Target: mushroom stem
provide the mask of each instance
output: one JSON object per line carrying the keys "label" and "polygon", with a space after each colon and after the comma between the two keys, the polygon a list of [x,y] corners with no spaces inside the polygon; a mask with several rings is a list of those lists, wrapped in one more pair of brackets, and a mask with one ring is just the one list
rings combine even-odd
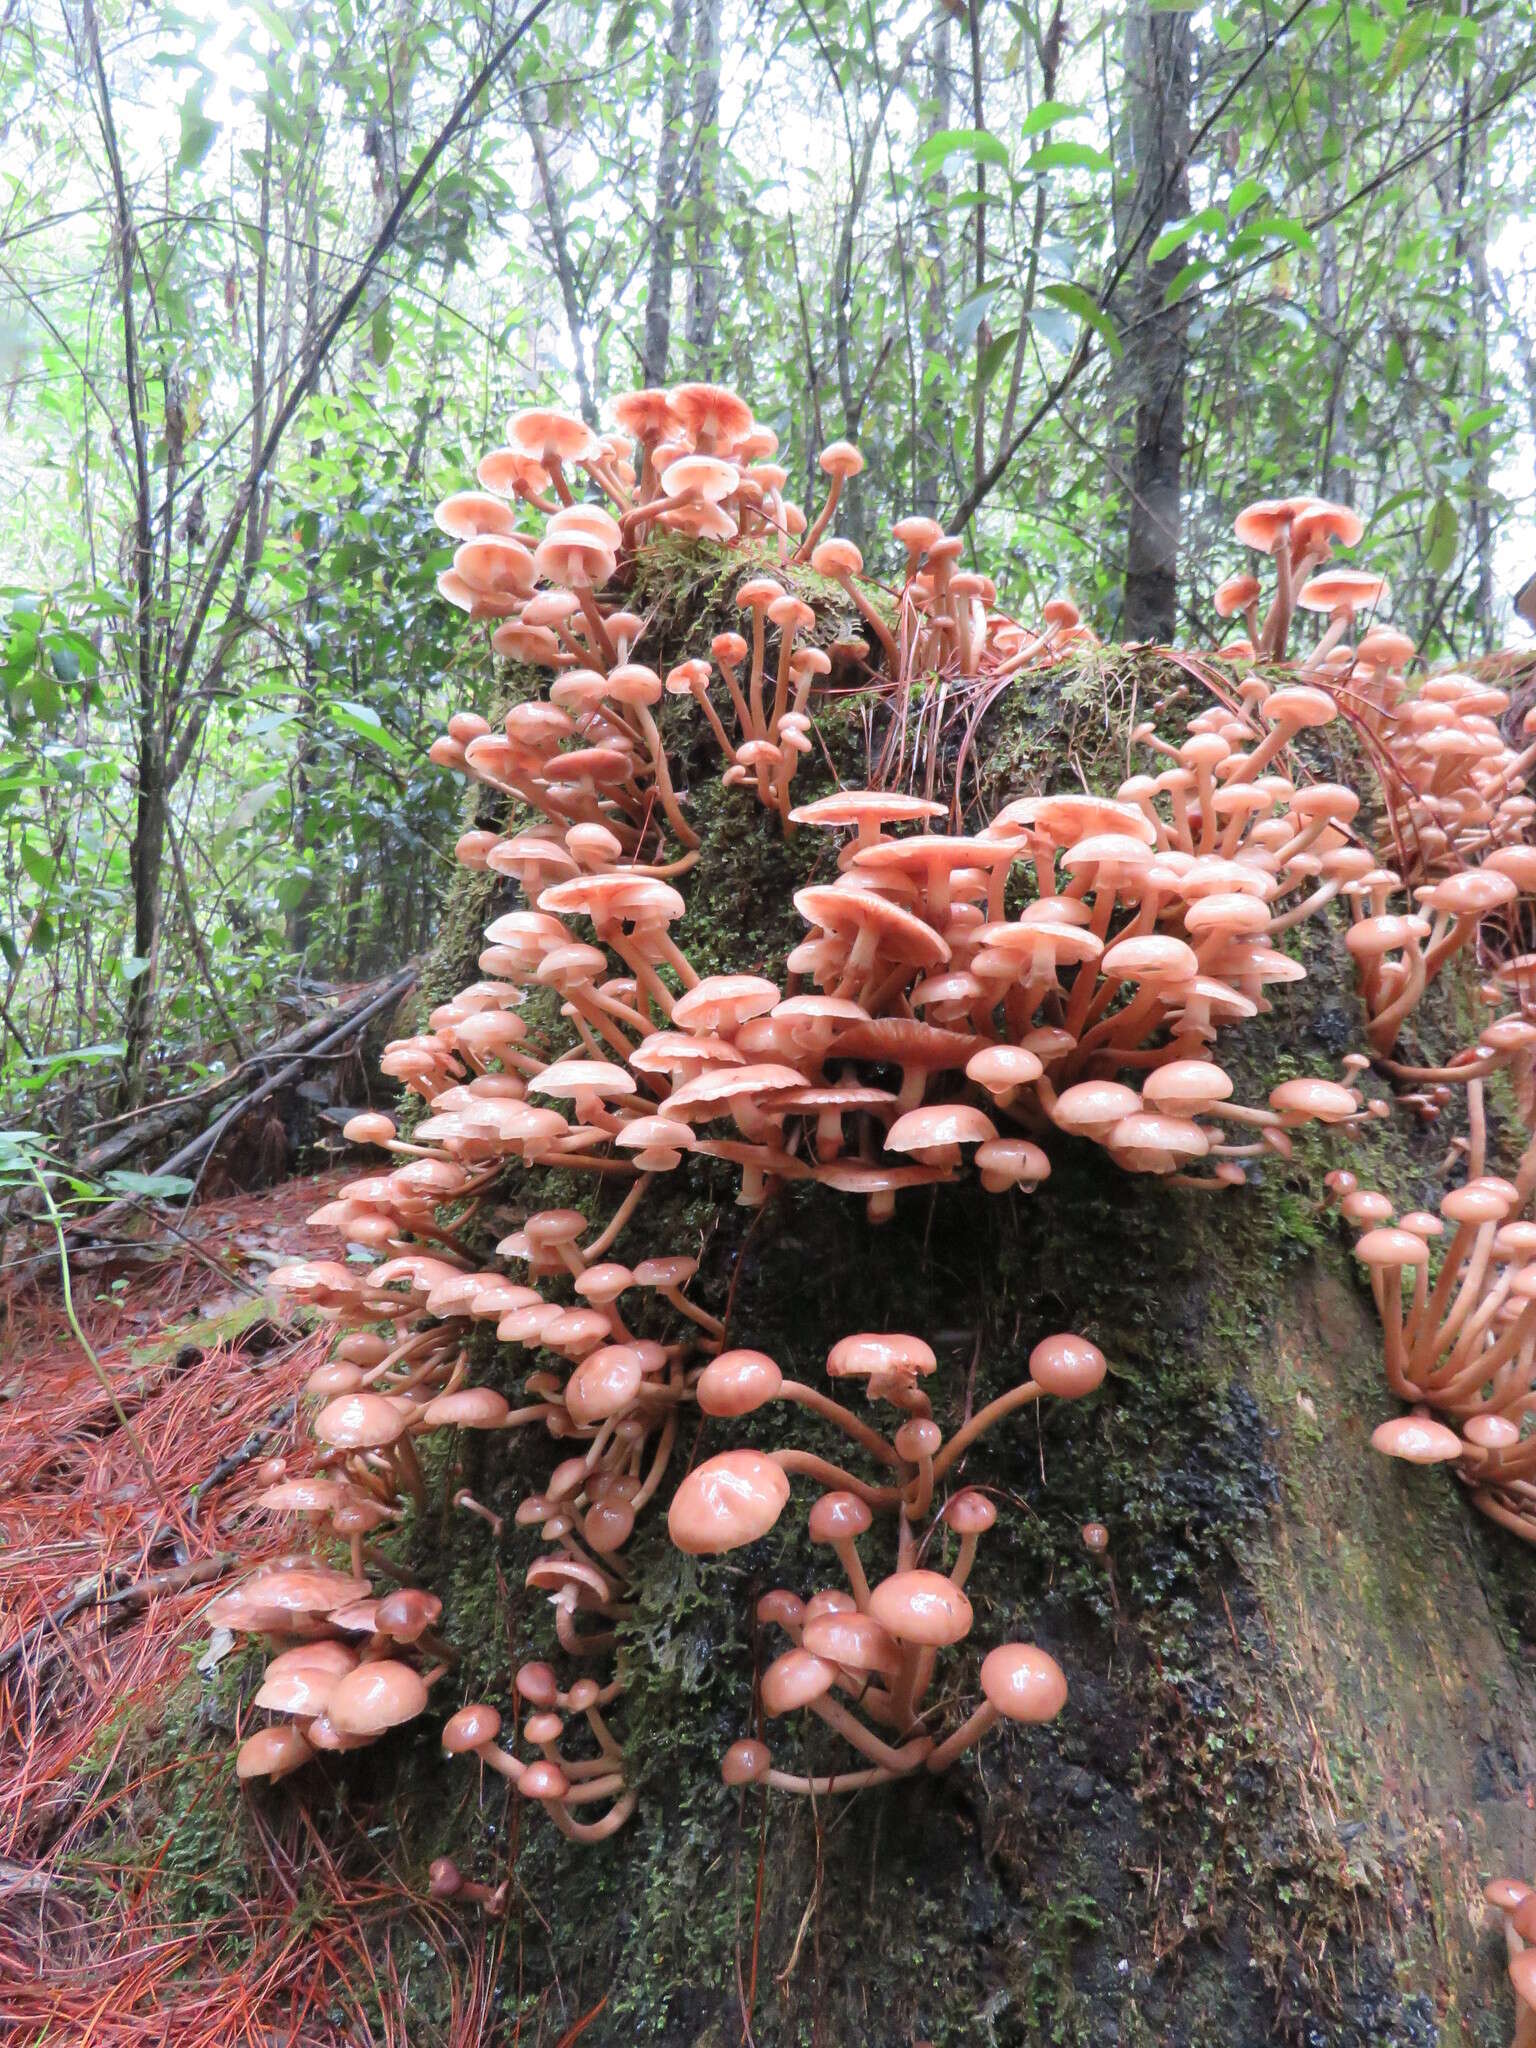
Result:
{"label": "mushroom stem", "polygon": [[908,1775],[881,1768],[872,1768],[819,1776],[803,1776],[770,1768],[765,1782],[773,1788],[812,1797],[824,1797],[893,1781],[899,1776]]}
{"label": "mushroom stem", "polygon": [[825,1696],[809,1702],[810,1710],[832,1727],[853,1747],[873,1762],[898,1774],[910,1772],[926,1759],[932,1747],[932,1738],[925,1736],[918,1736],[896,1749],[865,1728],[853,1715]]}
{"label": "mushroom stem", "polygon": [[576,1843],[592,1844],[611,1838],[631,1817],[637,1803],[637,1795],[632,1790],[619,1798],[609,1812],[596,1822],[582,1823],[574,1821],[565,1810],[564,1804],[558,1801],[549,1803],[547,1809],[552,1822],[566,1838]]}
{"label": "mushroom stem", "polygon": [[933,1473],[935,1480],[942,1478],[971,1444],[1006,1415],[1038,1398],[1042,1390],[1034,1380],[1027,1380],[994,1399],[970,1418],[937,1453],[933,1461]]}
{"label": "mushroom stem", "polygon": [[872,1508],[889,1511],[900,1506],[903,1494],[900,1488],[876,1486],[862,1480],[815,1454],[795,1448],[786,1448],[769,1453],[787,1474],[799,1474],[813,1478],[828,1489],[852,1491]]}
{"label": "mushroom stem", "polygon": [[836,1425],[873,1456],[888,1466],[897,1467],[902,1462],[887,1440],[843,1406],[818,1390],[798,1381],[784,1380],[780,1385],[778,1398],[792,1402]]}
{"label": "mushroom stem", "polygon": [[937,1773],[946,1769],[979,1740],[994,1726],[999,1718],[998,1710],[988,1701],[984,1700],[950,1736],[932,1750],[927,1760],[928,1770]]}

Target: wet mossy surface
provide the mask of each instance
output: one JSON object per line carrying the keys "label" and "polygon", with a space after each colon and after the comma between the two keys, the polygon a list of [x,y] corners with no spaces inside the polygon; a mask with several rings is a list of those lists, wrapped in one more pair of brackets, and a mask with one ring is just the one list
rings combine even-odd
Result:
{"label": "wet mossy surface", "polygon": [[[910,1329],[935,1345],[935,1417],[945,1428],[1024,1375],[1032,1345],[1051,1330],[1080,1329],[1105,1349],[1110,1374],[1097,1395],[1012,1417],[970,1453],[964,1477],[991,1490],[1001,1511],[973,1572],[974,1647],[944,1658],[935,1692],[950,1726],[974,1703],[979,1654],[1017,1637],[1046,1646],[1069,1675],[1069,1707],[1045,1730],[997,1732],[951,1771],[829,1803],[724,1791],[719,1753],[749,1728],[753,1670],[783,1646],[753,1629],[757,1594],[838,1583],[805,1536],[806,1482],[776,1531],[745,1554],[691,1561],[672,1550],[654,1510],[632,1541],[633,1613],[623,1632],[627,1693],[613,1713],[641,1808],[614,1843],[581,1850],[437,1746],[438,1707],[417,1730],[310,1776],[305,1795],[321,1835],[353,1846],[372,1828],[394,1874],[421,1887],[429,1858],[447,1851],[474,1877],[514,1874],[494,2037],[555,2040],[604,2001],[579,2038],[591,2048],[648,2040],[690,2048],[1043,2044],[1248,2048],[1248,2044],[1493,2044],[1510,2028],[1500,1948],[1475,1899],[1480,1875],[1536,1869],[1530,1679],[1536,1578],[1529,1552],[1474,1517],[1452,1481],[1370,1457],[1368,1431],[1388,1411],[1374,1314],[1338,1224],[1316,1205],[1324,1170],[1343,1161],[1406,1201],[1432,1193],[1448,1135],[1395,1116],[1344,1153],[1312,1138],[1226,1197],[1186,1194],[1118,1173],[1088,1148],[1053,1147],[1053,1176],[1034,1196],[986,1197],[973,1182],[903,1196],[893,1223],[871,1229],[858,1201],[797,1185],[754,1212],[736,1207],[733,1172],[701,1162],[657,1181],[615,1255],[698,1251],[697,1299],[728,1318],[729,1337],[817,1384],[830,1343],[853,1329]],[[545,1442],[466,1437],[451,1477],[509,1518],[505,1535],[434,1508],[391,1547],[445,1602],[445,1631],[464,1657],[441,1705],[486,1696],[510,1714],[512,1668],[553,1648],[548,1608],[521,1584],[534,1545],[509,1514],[557,1455]],[[801,927],[791,892],[832,860],[821,836],[791,838],[741,793],[722,792],[710,742],[673,736],[704,845],[678,936],[697,968],[780,972]],[[1128,727],[1180,676],[1154,658],[1111,651],[1018,688],[983,719],[971,744],[989,804],[1046,784],[1108,787],[1124,772]],[[1343,950],[1323,929],[1295,939],[1312,976],[1224,1046],[1248,1102],[1288,1071],[1330,1072],[1359,1029]],[[255,1821],[225,1782],[202,1780],[164,1878],[187,1909],[211,1915],[251,1851]],[[135,1746],[222,1742],[260,1661],[247,1655],[186,1686]],[[493,877],[458,884],[426,994],[438,1001],[472,975],[481,925],[516,897]],[[743,1442],[792,1441],[837,1457],[841,1445],[797,1412],[685,1430],[676,1464]],[[431,1946],[418,1942],[412,1974],[412,2044],[447,2038],[447,1985]],[[607,1213],[614,1200],[565,1178],[511,1186],[488,1227],[555,1199]],[[862,707],[849,699],[819,721],[830,754],[849,781],[863,774]],[[701,574],[673,614],[693,623],[674,660],[728,621],[728,596]],[[768,1733],[784,1768],[831,1759],[813,1733],[779,1722]],[[478,1376],[512,1391],[527,1362],[489,1346]],[[296,1836],[287,1787],[259,1799],[262,1825]],[[1081,1544],[1090,1517],[1111,1530],[1108,1565]],[[803,769],[805,796],[831,784],[819,753]],[[149,1862],[161,1821],[145,1811],[138,1855]],[[1420,1028],[1428,1042],[1455,1017],[1432,1007]]]}

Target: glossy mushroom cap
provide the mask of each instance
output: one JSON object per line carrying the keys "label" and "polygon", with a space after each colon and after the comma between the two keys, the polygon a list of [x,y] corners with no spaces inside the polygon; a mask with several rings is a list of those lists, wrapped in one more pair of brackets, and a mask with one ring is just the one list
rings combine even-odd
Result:
{"label": "glossy mushroom cap", "polygon": [[771,1766],[771,1757],[766,1744],[752,1739],[744,1739],[732,1744],[722,1757],[721,1772],[723,1782],[730,1788],[764,1781]]}
{"label": "glossy mushroom cap", "polygon": [[992,1502],[985,1494],[974,1488],[965,1488],[955,1494],[943,1509],[943,1520],[959,1535],[979,1535],[987,1532],[996,1524],[997,1512]]}
{"label": "glossy mushroom cap", "polygon": [[869,1613],[898,1640],[928,1646],[944,1646],[960,1641],[969,1633],[974,1613],[964,1592],[946,1576],[922,1568],[892,1574],[871,1591]]}
{"label": "glossy mushroom cap", "polygon": [[1381,1424],[1372,1432],[1372,1447],[1390,1457],[1417,1464],[1430,1464],[1458,1460],[1464,1453],[1463,1443],[1454,1431],[1427,1417],[1408,1415],[1393,1418]]}
{"label": "glossy mushroom cap", "polygon": [[748,1545],[773,1528],[789,1499],[789,1480],[777,1462],[753,1450],[737,1450],[718,1455],[691,1471],[677,1488],[668,1512],[668,1531],[675,1546],[689,1555],[718,1554]]}
{"label": "glossy mushroom cap", "polygon": [[719,1354],[699,1375],[694,1388],[699,1407],[707,1414],[717,1417],[733,1417],[752,1412],[777,1397],[784,1377],[776,1363],[764,1353],[748,1350],[734,1350]]}
{"label": "glossy mushroom cap", "polygon": [[995,1647],[982,1662],[980,1677],[983,1691],[990,1704],[1005,1718],[1022,1723],[1040,1723],[1053,1719],[1066,1703],[1068,1692],[1066,1677],[1054,1659],[1034,1645],[1008,1644]]}
{"label": "glossy mushroom cap", "polygon": [[441,1746],[447,1754],[461,1754],[473,1751],[498,1737],[502,1723],[500,1714],[494,1707],[483,1703],[470,1703],[456,1712],[445,1725],[441,1737]]}
{"label": "glossy mushroom cap", "polygon": [[1080,1398],[1095,1390],[1103,1381],[1107,1368],[1104,1354],[1088,1339],[1072,1333],[1061,1333],[1044,1338],[1034,1347],[1030,1357],[1030,1376],[1045,1393],[1067,1400]]}
{"label": "glossy mushroom cap", "polygon": [[242,1780],[269,1778],[275,1781],[298,1769],[315,1754],[298,1728],[288,1723],[255,1731],[241,1746],[236,1759],[237,1776]]}
{"label": "glossy mushroom cap", "polygon": [[808,1531],[811,1541],[818,1544],[828,1544],[856,1537],[869,1529],[873,1520],[872,1511],[864,1501],[853,1493],[839,1490],[824,1494],[812,1507],[808,1520]]}
{"label": "glossy mushroom cap", "polygon": [[337,1681],[326,1705],[327,1716],[342,1734],[372,1736],[417,1717],[427,1705],[427,1689],[419,1673],[397,1660],[383,1659],[363,1664]]}
{"label": "glossy mushroom cap", "polygon": [[837,1674],[833,1664],[799,1647],[783,1652],[762,1674],[760,1692],[764,1713],[772,1718],[805,1706],[830,1691]]}

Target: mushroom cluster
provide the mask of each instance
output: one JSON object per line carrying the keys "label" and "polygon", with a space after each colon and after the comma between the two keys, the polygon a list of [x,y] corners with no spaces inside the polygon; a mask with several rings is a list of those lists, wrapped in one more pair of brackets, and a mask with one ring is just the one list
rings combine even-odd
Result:
{"label": "mushroom cluster", "polygon": [[1522,1423],[1536,1408],[1536,1222],[1527,1214],[1532,1188],[1483,1172],[1481,1156],[1472,1157],[1472,1177],[1443,1195],[1437,1212],[1413,1211],[1398,1217],[1385,1194],[1351,1185],[1334,1187],[1344,1219],[1363,1228],[1354,1252],[1367,1270],[1384,1328],[1387,1378],[1392,1391],[1412,1409],[1381,1424],[1371,1439],[1378,1452],[1414,1463],[1454,1463],[1480,1511],[1529,1541],[1536,1541],[1536,1439],[1525,1434]]}
{"label": "mushroom cluster", "polygon": [[[429,1225],[436,1252],[412,1250],[422,1162],[438,1164],[437,1155],[395,1139],[389,1118],[353,1119],[349,1134],[412,1153],[404,1199],[388,1175],[350,1184],[309,1220],[385,1257],[372,1267],[306,1259],[277,1269],[274,1286],[343,1330],[334,1357],[311,1376],[308,1391],[323,1401],[311,1424],[320,1452],[314,1477],[280,1482],[257,1497],[258,1508],[302,1515],[351,1544],[352,1577],[334,1587],[334,1610],[303,1616],[309,1637],[372,1630],[374,1656],[380,1643],[418,1642],[446,1665],[448,1653],[429,1631],[441,1611],[435,1596],[403,1589],[374,1602],[362,1572],[377,1560],[362,1539],[408,1500],[425,1505],[425,1484],[415,1444],[437,1431],[541,1429],[566,1450],[543,1486],[516,1507],[516,1524],[536,1529],[547,1548],[526,1569],[525,1584],[549,1599],[559,1648],[577,1661],[604,1657],[613,1649],[628,1571],[622,1554],[640,1515],[661,1486],[674,1448],[691,1356],[718,1350],[722,1326],[684,1292],[698,1262],[684,1255],[647,1259],[631,1268],[607,1256],[635,1205],[632,1196],[596,1237],[578,1210],[537,1210],[496,1246],[500,1258],[522,1265],[526,1281],[474,1266],[462,1246],[468,1211],[452,1231]],[[499,1343],[546,1354],[525,1376],[526,1401],[515,1408],[495,1389],[468,1383],[469,1347],[478,1325],[490,1325]],[[598,1839],[622,1825],[634,1803],[612,1779],[620,1772],[617,1746],[603,1729],[600,1754],[610,1760],[574,1803],[611,1800],[600,1818],[571,1823],[576,1839]],[[269,1634],[267,1573],[214,1604],[212,1619]],[[664,1342],[631,1329],[619,1304],[626,1298],[642,1315],[682,1318],[685,1337]],[[582,1677],[572,1690],[576,1711],[597,1714],[619,1689]],[[440,1178],[442,1201],[474,1201],[486,1180],[461,1170]],[[533,1776],[529,1795],[549,1800],[558,1825],[567,1817],[546,1771]],[[545,1716],[566,1702],[550,1673],[539,1708]],[[315,1711],[312,1692],[293,1710],[263,1691],[256,1703],[299,1714]],[[502,1524],[461,1489],[452,1505]],[[349,1726],[344,1714],[335,1726],[347,1737],[379,1732]],[[324,1725],[310,1747],[340,1747]],[[511,1099],[492,1093],[469,1101],[503,1107]],[[307,1759],[289,1745],[284,1769]],[[554,1766],[546,1731],[539,1763]]]}
{"label": "mushroom cluster", "polygon": [[[862,1332],[838,1341],[826,1359],[829,1380],[862,1383],[867,1397],[896,1411],[890,1435],[864,1422],[831,1395],[786,1377],[770,1356],[751,1350],[725,1351],[701,1371],[692,1392],[706,1416],[735,1419],[780,1403],[804,1409],[840,1430],[876,1476],[864,1477],[801,1448],[727,1450],[697,1465],[676,1488],[667,1516],[672,1542],[687,1555],[708,1556],[739,1550],[763,1537],[782,1517],[797,1475],[825,1488],[809,1510],[810,1541],[832,1552],[846,1585],[814,1589],[806,1598],[777,1587],[757,1600],[756,1620],[789,1640],[759,1675],[756,1700],[759,1723],[805,1710],[832,1729],[855,1755],[853,1766],[809,1774],[777,1768],[760,1733],[734,1742],[722,1758],[722,1777],[730,1787],[759,1782],[802,1794],[828,1795],[948,1767],[1001,1719],[1038,1723],[1054,1718],[1066,1702],[1067,1682],[1055,1660],[1035,1645],[1011,1642],[990,1650],[980,1666],[982,1701],[950,1734],[936,1735],[931,1695],[939,1653],[968,1639],[975,1616],[965,1589],[980,1539],[996,1522],[996,1508],[984,1490],[945,1487],[973,1444],[1006,1416],[1045,1397],[1074,1400],[1093,1392],[1105,1378],[1105,1358],[1088,1339],[1067,1332],[1042,1338],[1031,1353],[1028,1378],[986,1404],[946,1441],[921,1382],[937,1369],[933,1349],[911,1334]],[[893,1569],[872,1583],[858,1544],[882,1518],[895,1524],[887,1549]],[[952,1544],[948,1570],[937,1569]]]}
{"label": "mushroom cluster", "polygon": [[[787,497],[775,436],[734,392],[701,383],[618,398],[609,435],[553,410],[528,410],[436,517],[457,548],[439,586],[502,655],[548,676],[547,693],[490,720],[460,711],[431,754],[491,793],[456,856],[513,884],[485,929],[477,976],[381,1062],[422,1111],[410,1131],[371,1111],[345,1129],[385,1157],[311,1218],[343,1251],[281,1268],[278,1287],[338,1327],[335,1355],[313,1376],[315,1471],[274,1477],[261,1508],[303,1519],[347,1564],[285,1556],[209,1610],[275,1647],[256,1702],[279,1718],[243,1746],[240,1774],[276,1776],[412,1718],[451,1665],[432,1594],[369,1586],[389,1566],[369,1537],[427,1499],[421,1447],[439,1431],[530,1432],[553,1448],[512,1521],[542,1539],[525,1583],[549,1600],[559,1658],[516,1670],[511,1737],[491,1701],[462,1705],[441,1734],[447,1753],[477,1759],[581,1844],[615,1835],[636,1807],[608,1712],[623,1692],[616,1635],[632,1609],[626,1547],[644,1509],[661,1502],[676,1546],[701,1557],[749,1546],[781,1519],[797,1477],[816,1485],[809,1535],[835,1555],[843,1583],[763,1594],[756,1618],[786,1639],[757,1678],[754,1727],[722,1760],[726,1783],[823,1794],[946,1768],[999,1720],[1048,1721],[1063,1707],[1067,1680],[1037,1645],[1003,1643],[980,1661],[981,1702],[950,1727],[934,1687],[939,1654],[971,1634],[967,1578],[997,1506],[959,1467],[977,1438],[1016,1408],[1093,1391],[1106,1368],[1086,1338],[1044,1337],[1024,1379],[944,1438],[922,1387],[934,1353],[915,1336],[859,1334],[833,1347],[829,1380],[862,1379],[888,1429],[744,1349],[689,1291],[698,1263],[687,1247],[626,1263],[616,1253],[654,1181],[700,1157],[729,1165],[750,1208],[797,1180],[863,1198],[878,1223],[903,1193],[974,1171],[988,1194],[1030,1193],[1073,1143],[1179,1188],[1227,1190],[1309,1124],[1348,1137],[1391,1106],[1361,1085],[1373,1064],[1424,1117],[1466,1088],[1468,1179],[1432,1214],[1402,1216],[1343,1170],[1328,1176],[1381,1303],[1393,1389],[1415,1410],[1378,1431],[1379,1448],[1414,1460],[1453,1459],[1486,1513],[1536,1538],[1536,1462],[1523,1428],[1536,1400],[1536,1225],[1523,1217],[1534,1187],[1486,1173],[1483,1082],[1507,1071],[1535,1103],[1536,955],[1507,958],[1484,988],[1497,1016],[1444,1068],[1397,1064],[1402,1028],[1433,979],[1536,895],[1524,753],[1500,736],[1505,695],[1463,675],[1406,682],[1413,645],[1387,625],[1356,626],[1383,601],[1382,579],[1331,561],[1362,536],[1356,514],[1310,497],[1247,507],[1236,533],[1276,565],[1267,615],[1256,575],[1230,578],[1215,601],[1249,636],[1220,650],[1209,702],[1176,731],[1164,716],[1190,694],[1171,690],[1132,735],[1145,761],[1108,796],[1075,789],[1017,796],[969,820],[959,799],[962,763],[987,703],[1093,637],[1065,597],[1023,628],[934,520],[898,521],[903,569],[882,589],[832,519],[863,458],[846,442],[821,450],[826,496],[811,518]],[[806,930],[784,960],[702,977],[686,951],[684,880],[701,855],[681,764],[703,720],[723,760],[723,779],[795,830],[829,836],[821,871],[793,900]],[[1306,973],[1290,934],[1342,900],[1371,1045],[1332,1075],[1290,1077],[1246,1105],[1217,1048]],[[643,596],[662,548],[711,542],[729,628],[669,667]],[[847,1465],[789,1445],[719,1452],[672,1485],[672,1460],[700,1420],[800,1407],[848,1439]],[[872,684],[869,786],[807,791],[819,696]],[[1393,849],[1362,842],[1358,791],[1315,775],[1316,737],[1343,716],[1380,770]],[[605,1221],[523,1202],[489,1260],[482,1204],[540,1168],[615,1197]],[[971,717],[942,803],[912,767],[952,691]],[[804,1710],[846,1750],[775,1766],[763,1724]],[[471,1377],[488,1337],[523,1355],[518,1405]],[[499,1910],[507,1895],[441,1861],[432,1893]],[[1326,621],[1311,653],[1281,669],[1296,609]],[[505,1528],[456,1481],[443,1458],[451,1506]],[[1106,1532],[1086,1523],[1083,1543],[1108,1564]]]}

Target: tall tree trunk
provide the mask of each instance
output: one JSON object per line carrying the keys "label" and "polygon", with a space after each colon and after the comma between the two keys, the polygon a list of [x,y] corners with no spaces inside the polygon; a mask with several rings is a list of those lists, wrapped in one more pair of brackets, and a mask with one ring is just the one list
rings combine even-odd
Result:
{"label": "tall tree trunk", "polygon": [[548,242],[562,302],[574,366],[581,413],[589,428],[598,426],[598,411],[586,360],[585,325],[577,275],[569,244],[569,233],[557,171],[552,161],[548,134],[530,100],[524,100],[524,123],[533,149],[544,205]]}
{"label": "tall tree trunk", "polygon": [[1175,628],[1188,317],[1185,306],[1164,307],[1164,294],[1184,261],[1178,251],[1154,264],[1148,254],[1164,225],[1189,213],[1188,151],[1194,41],[1191,16],[1148,9],[1133,12],[1126,26],[1126,79],[1131,143],[1136,181],[1126,233],[1139,243],[1125,344],[1124,376],[1136,404],[1122,629],[1125,640],[1170,640]]}
{"label": "tall tree trunk", "polygon": [[[930,518],[937,515],[942,489],[952,467],[947,411],[930,401],[933,370],[944,357],[946,334],[946,282],[947,180],[941,170],[930,181],[923,225],[925,280],[919,319],[919,375],[918,416],[913,422],[914,510]],[[929,135],[934,136],[952,127],[954,86],[950,13],[943,6],[935,9],[929,44],[930,88]]]}
{"label": "tall tree trunk", "polygon": [[685,144],[683,123],[690,26],[690,0],[671,0],[662,92],[662,125],[657,156],[656,192],[650,240],[641,373],[644,385],[662,385],[667,379],[676,231]]}
{"label": "tall tree trunk", "polygon": [[691,252],[687,314],[687,340],[693,369],[701,376],[708,376],[720,301],[720,213],[718,204],[721,0],[696,0],[693,22],[693,141],[688,176]]}

